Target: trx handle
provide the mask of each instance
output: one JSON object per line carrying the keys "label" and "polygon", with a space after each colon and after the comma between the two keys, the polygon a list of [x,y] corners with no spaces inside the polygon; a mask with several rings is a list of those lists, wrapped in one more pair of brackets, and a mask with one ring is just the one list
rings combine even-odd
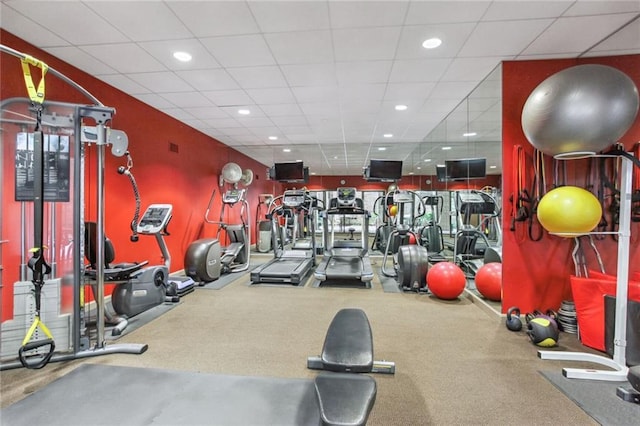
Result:
{"label": "trx handle", "polygon": [[[43,62],[26,54],[25,57],[21,59],[21,63],[26,87],[29,97],[32,102],[42,104],[45,99],[45,76],[48,70],[48,66]],[[32,65],[41,69],[41,79],[36,90],[31,74],[30,65]]]}
{"label": "trx handle", "polygon": [[[35,319],[27,333],[18,352],[20,362],[26,369],[40,369],[47,365],[51,358],[55,350],[55,344],[52,333],[40,319],[39,315],[36,315]],[[40,328],[44,333],[47,338],[39,340],[31,341],[32,338],[37,328]],[[49,345],[49,351],[43,355],[36,356],[40,354],[28,354],[31,352]],[[39,300],[39,295],[35,298]]]}

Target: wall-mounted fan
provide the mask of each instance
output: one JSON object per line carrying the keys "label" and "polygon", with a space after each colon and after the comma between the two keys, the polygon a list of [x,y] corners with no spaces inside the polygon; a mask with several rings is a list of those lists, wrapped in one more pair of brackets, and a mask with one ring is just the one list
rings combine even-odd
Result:
{"label": "wall-mounted fan", "polygon": [[222,169],[221,174],[219,178],[219,185],[223,186],[225,182],[234,185],[234,188],[239,183],[245,186],[248,186],[252,183],[254,175],[251,169],[242,170],[240,166],[235,163],[231,162],[226,164]]}

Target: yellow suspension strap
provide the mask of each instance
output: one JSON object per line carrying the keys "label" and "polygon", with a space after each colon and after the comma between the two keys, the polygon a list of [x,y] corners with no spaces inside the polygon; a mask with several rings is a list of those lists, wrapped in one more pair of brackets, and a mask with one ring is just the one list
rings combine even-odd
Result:
{"label": "yellow suspension strap", "polygon": [[[31,57],[25,57],[22,61],[22,65],[26,87],[31,101],[36,113],[36,124],[34,132],[33,182],[34,194],[34,246],[30,251],[32,255],[27,265],[32,272],[32,282],[34,286],[35,310],[34,320],[23,341],[18,354],[20,362],[25,368],[36,369],[44,367],[50,360],[55,349],[53,335],[40,318],[42,288],[45,282],[44,276],[51,273],[51,268],[47,263],[44,257],[43,232],[44,186],[44,134],[41,127],[43,104],[45,97],[45,82],[44,77],[48,68],[46,64]],[[31,77],[30,65],[36,66],[42,70],[41,79],[36,90]],[[42,330],[46,338],[38,338],[32,340],[38,328]],[[48,347],[48,351],[42,355],[38,349]]]}

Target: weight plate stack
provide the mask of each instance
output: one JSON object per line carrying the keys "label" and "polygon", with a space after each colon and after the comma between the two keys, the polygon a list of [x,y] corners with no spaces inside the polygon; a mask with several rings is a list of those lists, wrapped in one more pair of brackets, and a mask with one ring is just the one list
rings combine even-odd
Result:
{"label": "weight plate stack", "polygon": [[574,334],[578,334],[578,326],[576,312],[574,303],[570,301],[563,301],[560,308],[557,313],[557,317],[559,328],[563,331],[567,333]]}

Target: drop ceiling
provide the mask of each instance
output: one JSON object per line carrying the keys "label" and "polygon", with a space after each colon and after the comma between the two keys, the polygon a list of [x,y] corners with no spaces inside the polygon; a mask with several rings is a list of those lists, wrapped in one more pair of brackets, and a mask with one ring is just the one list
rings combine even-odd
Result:
{"label": "drop ceiling", "polygon": [[[640,1],[189,1],[1,1],[0,24],[4,29],[51,54],[268,166],[276,162],[301,160],[317,175],[359,175],[371,158],[404,160],[404,173],[435,174],[435,165],[449,158],[487,155],[489,163],[497,166],[488,173],[500,173],[500,88],[499,67],[500,61],[615,55],[640,53]],[[429,50],[422,48],[422,41],[433,36],[442,39],[441,47]],[[172,58],[174,51],[186,51],[194,58],[185,64]],[[399,103],[408,107],[403,112],[394,109]],[[250,110],[250,115],[239,115],[239,109]]]}

